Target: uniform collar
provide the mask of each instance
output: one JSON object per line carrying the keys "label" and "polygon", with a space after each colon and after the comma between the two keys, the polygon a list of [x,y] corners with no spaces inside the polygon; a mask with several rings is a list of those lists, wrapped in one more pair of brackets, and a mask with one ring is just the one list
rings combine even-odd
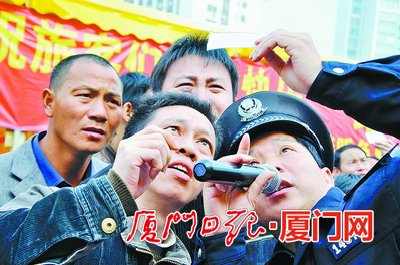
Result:
{"label": "uniform collar", "polygon": [[[324,197],[322,197],[312,209],[311,211],[317,209],[321,211],[321,212],[326,211],[342,211],[344,207],[345,203],[344,198],[344,194],[339,188],[335,187],[331,187]],[[305,243],[299,243],[296,249],[295,261],[294,264],[298,264],[301,259],[305,253],[310,244],[309,241]],[[319,218],[319,225],[320,229],[324,229],[327,233],[335,220],[332,218]],[[324,240],[322,237],[320,240]]]}
{"label": "uniform collar", "polygon": [[267,265],[292,265],[293,263],[295,254],[290,251],[283,246],[282,243],[278,242],[277,243],[275,246],[273,254],[271,258],[267,263]]}
{"label": "uniform collar", "polygon": [[331,187],[327,193],[320,199],[312,209],[311,211],[318,209],[321,211],[328,211],[326,210],[333,211],[339,211],[343,209],[344,205],[344,194],[339,188],[335,187]]}

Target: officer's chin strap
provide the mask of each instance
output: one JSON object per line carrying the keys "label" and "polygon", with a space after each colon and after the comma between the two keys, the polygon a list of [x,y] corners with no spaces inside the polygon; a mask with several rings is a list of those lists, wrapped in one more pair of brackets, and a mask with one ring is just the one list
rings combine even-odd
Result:
{"label": "officer's chin strap", "polygon": [[361,178],[357,184],[347,193],[346,194],[344,198],[346,200],[352,196],[352,195],[358,187],[368,179],[374,172],[383,167],[387,165],[391,158],[400,156],[400,149],[397,144],[391,148],[373,167],[369,170],[365,176]]}

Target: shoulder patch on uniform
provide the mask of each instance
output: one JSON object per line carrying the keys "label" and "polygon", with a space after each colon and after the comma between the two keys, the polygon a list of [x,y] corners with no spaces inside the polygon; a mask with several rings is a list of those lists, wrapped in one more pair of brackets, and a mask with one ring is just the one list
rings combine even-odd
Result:
{"label": "shoulder patch on uniform", "polygon": [[328,248],[329,250],[336,260],[340,259],[341,257],[354,247],[360,243],[361,243],[361,237],[355,236],[353,237],[351,237],[349,242],[345,242],[342,240],[328,244]]}

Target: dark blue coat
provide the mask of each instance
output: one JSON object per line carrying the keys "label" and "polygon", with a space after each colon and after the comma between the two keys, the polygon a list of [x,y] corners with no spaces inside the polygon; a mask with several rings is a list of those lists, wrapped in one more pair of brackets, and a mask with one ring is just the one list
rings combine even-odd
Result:
{"label": "dark blue coat", "polygon": [[307,98],[320,103],[330,108],[343,110],[347,114],[363,124],[371,128],[394,136],[400,139],[400,55],[394,56],[358,64],[348,64],[336,62],[323,62],[323,69],[319,74],[310,89]]}
{"label": "dark blue coat", "polygon": [[[385,265],[400,264],[400,158],[398,153],[387,154],[346,196],[336,188],[332,188],[314,207],[323,210],[374,210],[374,240],[369,243],[363,243],[358,240],[353,240],[351,244],[336,246],[326,240],[326,236],[333,233],[333,224],[322,221],[320,225],[320,241],[316,243],[308,243],[298,247],[294,259],[292,254],[278,247],[268,265],[303,264],[357,264]],[[400,55],[357,64],[348,64],[337,62],[324,62],[322,70],[310,89],[307,98],[334,109],[340,109],[350,116],[369,127],[392,135],[400,138]],[[230,264],[244,264],[246,247],[242,239],[245,234],[241,233],[230,248],[224,247],[221,238],[215,238],[211,237],[203,239],[203,249],[207,264],[224,264],[228,259]],[[266,263],[269,257],[265,257]]]}
{"label": "dark blue coat", "polygon": [[[363,243],[360,239],[354,240],[348,244],[327,242],[326,236],[334,233],[333,224],[326,225],[320,224],[320,241],[316,243],[300,245],[297,249],[294,264],[358,264],[363,265],[370,264],[372,265],[379,264],[383,265],[400,264],[400,156],[391,158],[389,154],[379,162],[374,173],[364,176],[366,180],[344,197],[339,193],[333,194],[333,187],[326,196],[319,201],[315,207],[322,210],[373,210],[374,214],[374,238],[372,242],[368,243]],[[328,201],[330,202],[330,206],[326,207]],[[337,201],[333,205],[332,201]],[[327,222],[332,221],[327,218]]]}

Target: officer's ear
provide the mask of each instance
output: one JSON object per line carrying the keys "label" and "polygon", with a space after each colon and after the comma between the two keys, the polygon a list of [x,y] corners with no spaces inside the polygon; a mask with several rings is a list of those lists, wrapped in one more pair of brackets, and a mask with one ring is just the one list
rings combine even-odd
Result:
{"label": "officer's ear", "polygon": [[334,186],[333,174],[332,173],[330,169],[326,167],[322,168],[321,169],[321,170],[326,181],[326,182],[332,186]]}

